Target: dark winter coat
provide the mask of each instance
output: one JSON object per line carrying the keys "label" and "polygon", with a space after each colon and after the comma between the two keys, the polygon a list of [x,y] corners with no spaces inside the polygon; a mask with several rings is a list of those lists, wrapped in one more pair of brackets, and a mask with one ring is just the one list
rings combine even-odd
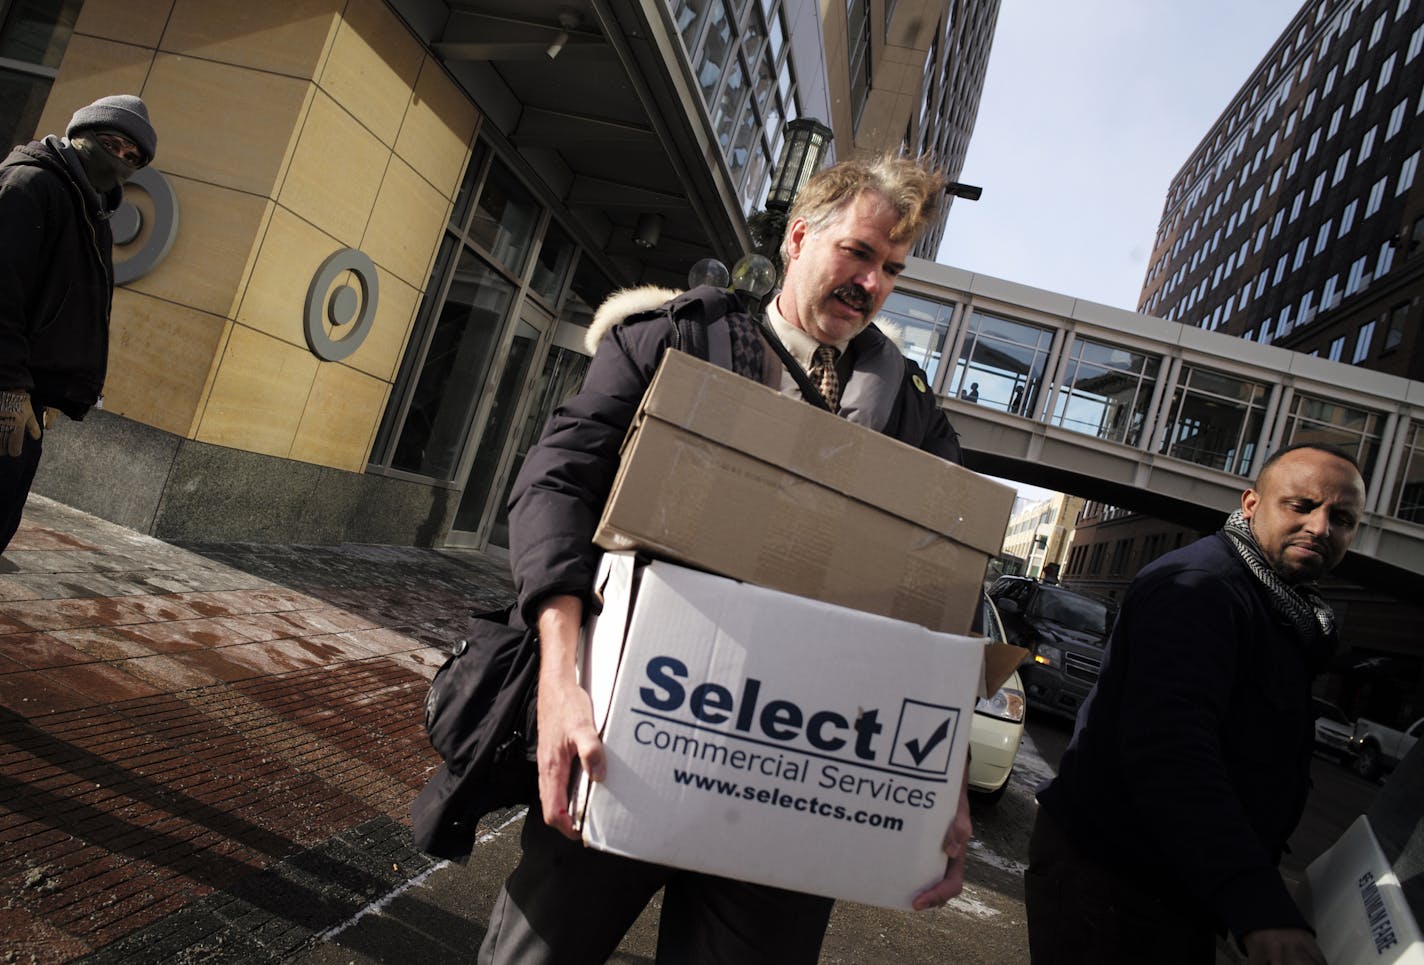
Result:
{"label": "dark winter coat", "polygon": [[1276,618],[1264,590],[1222,535],[1214,534],[1164,556],[1141,571],[1128,590],[1110,641],[1101,677],[1079,716],[1077,731],[1060,764],[1059,776],[1039,792],[1039,802],[1085,855],[1131,876],[1142,888],[1240,936],[1260,928],[1307,927],[1277,872],[1278,862],[1302,814],[1309,786],[1313,739],[1309,657],[1292,628]]}
{"label": "dark winter coat", "polygon": [[[726,316],[743,311],[735,296],[717,288],[697,288],[651,310],[616,317],[603,336],[580,392],[556,410],[536,447],[526,457],[512,492],[510,511],[511,563],[523,618],[533,626],[540,601],[554,594],[571,594],[588,601],[600,552],[591,541],[618,467],[620,446],[665,350],[679,338],[675,318],[691,318],[707,326],[707,359],[730,369],[731,350]],[[848,348],[854,371],[841,393],[842,416],[957,463],[962,461],[957,437],[928,387],[924,373],[873,325],[852,340]]]}
{"label": "dark winter coat", "polygon": [[100,397],[106,374],[113,281],[112,236],[105,210],[123,197],[121,188],[104,200],[66,162],[53,138],[15,148],[0,166],[0,390],[29,389],[36,405],[56,407],[78,420]]}

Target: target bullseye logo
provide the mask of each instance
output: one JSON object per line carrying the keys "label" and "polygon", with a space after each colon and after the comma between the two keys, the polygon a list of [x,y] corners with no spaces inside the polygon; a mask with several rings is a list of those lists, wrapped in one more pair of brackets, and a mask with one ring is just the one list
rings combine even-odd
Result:
{"label": "target bullseye logo", "polygon": [[[366,254],[357,249],[347,248],[334,253],[325,260],[314,276],[308,290],[304,321],[306,340],[312,353],[327,361],[338,361],[351,355],[364,340],[374,320],[378,296],[378,279],[375,265]],[[329,322],[335,332],[330,335],[326,326]]]}

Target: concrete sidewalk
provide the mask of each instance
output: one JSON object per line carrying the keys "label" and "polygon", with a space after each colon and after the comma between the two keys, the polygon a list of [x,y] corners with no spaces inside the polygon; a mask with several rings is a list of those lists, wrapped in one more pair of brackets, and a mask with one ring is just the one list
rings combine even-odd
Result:
{"label": "concrete sidewalk", "polygon": [[[410,847],[408,806],[437,759],[426,741],[419,716],[426,689],[461,614],[502,605],[513,597],[505,562],[469,552],[376,546],[307,547],[235,544],[181,547],[155,540],[39,497],[32,496],[24,524],[0,562],[0,927],[7,962],[276,961],[293,956],[370,904],[434,869],[432,860]],[[450,913],[443,922],[452,935],[477,942],[483,927]]]}

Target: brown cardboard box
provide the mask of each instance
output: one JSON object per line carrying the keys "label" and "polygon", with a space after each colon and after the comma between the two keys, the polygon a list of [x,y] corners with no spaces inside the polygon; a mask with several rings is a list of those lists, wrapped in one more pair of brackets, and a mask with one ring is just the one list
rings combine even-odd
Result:
{"label": "brown cardboard box", "polygon": [[953,633],[966,633],[979,602],[988,558],[1000,550],[1015,492],[944,460],[684,354],[669,351],[650,385],[623,449],[621,466],[594,540],[600,547],[615,551],[635,549],[732,578]]}

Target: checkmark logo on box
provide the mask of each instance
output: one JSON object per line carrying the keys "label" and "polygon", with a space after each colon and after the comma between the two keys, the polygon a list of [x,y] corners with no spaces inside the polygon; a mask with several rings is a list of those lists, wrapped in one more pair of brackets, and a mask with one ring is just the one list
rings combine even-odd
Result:
{"label": "checkmark logo on box", "polygon": [[958,708],[913,700],[903,701],[890,764],[940,774],[947,772],[953,744],[952,738],[960,716]]}

